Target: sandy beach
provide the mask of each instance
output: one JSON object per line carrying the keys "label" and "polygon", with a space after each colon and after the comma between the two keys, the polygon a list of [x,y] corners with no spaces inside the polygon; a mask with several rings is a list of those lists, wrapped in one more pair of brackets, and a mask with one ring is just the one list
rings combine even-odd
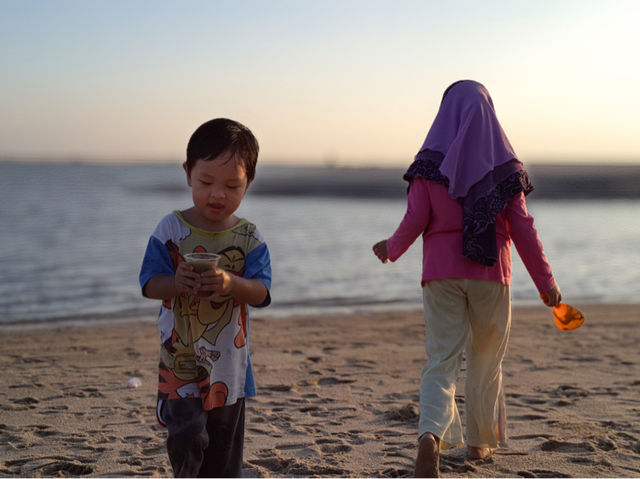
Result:
{"label": "sandy beach", "polygon": [[[339,316],[252,320],[251,348],[259,395],[247,402],[244,475],[252,477],[356,476],[411,477],[416,450],[419,377],[425,361],[423,319],[420,313],[361,313]],[[155,420],[155,397],[158,338],[153,318],[124,318],[91,326],[58,325],[25,331],[4,329],[0,334],[3,346],[0,363],[4,372],[0,390],[0,476],[172,476],[164,448],[164,431]],[[640,477],[640,305],[593,305],[579,305],[587,318],[583,327],[573,332],[560,332],[553,324],[550,310],[544,307],[515,308],[510,345],[504,365],[509,437],[508,445],[487,461],[469,461],[461,448],[442,452],[441,473],[446,477]],[[459,404],[464,415],[464,370],[459,381]],[[132,376],[141,379],[137,388],[127,386]]]}

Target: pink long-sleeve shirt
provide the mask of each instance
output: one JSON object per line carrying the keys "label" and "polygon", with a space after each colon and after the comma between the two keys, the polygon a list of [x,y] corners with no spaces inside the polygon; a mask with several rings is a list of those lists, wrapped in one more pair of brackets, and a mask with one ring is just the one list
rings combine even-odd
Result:
{"label": "pink long-sleeve shirt", "polygon": [[523,192],[515,196],[496,217],[496,236],[498,259],[492,267],[487,267],[462,256],[463,211],[461,205],[450,197],[445,186],[419,177],[411,181],[406,214],[393,236],[387,242],[388,259],[396,261],[422,233],[423,237],[423,259],[422,284],[431,280],[450,278],[482,279],[496,281],[510,286],[512,270],[511,250],[510,245],[512,240],[539,293],[547,292],[554,287],[555,281],[534,224],[533,217],[528,213]]}

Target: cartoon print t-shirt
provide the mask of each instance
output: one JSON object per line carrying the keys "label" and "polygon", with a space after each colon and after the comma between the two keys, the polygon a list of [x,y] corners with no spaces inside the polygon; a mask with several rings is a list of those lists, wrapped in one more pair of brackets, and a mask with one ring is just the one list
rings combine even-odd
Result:
{"label": "cartoon print t-shirt", "polygon": [[[161,350],[159,366],[158,412],[164,400],[201,397],[206,410],[236,403],[238,398],[255,396],[255,387],[249,355],[248,339],[249,321],[247,305],[238,303],[230,296],[224,297],[217,294],[211,298],[202,299],[196,295],[184,294],[162,302],[158,323],[161,339]],[[157,274],[173,275],[186,253],[207,252],[221,255],[219,268],[248,279],[257,279],[263,282],[269,292],[271,284],[271,272],[269,251],[255,225],[243,219],[231,229],[214,233],[199,229],[187,223],[179,212],[175,211],[162,219],[149,240],[140,274],[140,284],[143,290],[150,278]],[[268,294],[265,302],[257,307],[267,306],[271,301]]]}

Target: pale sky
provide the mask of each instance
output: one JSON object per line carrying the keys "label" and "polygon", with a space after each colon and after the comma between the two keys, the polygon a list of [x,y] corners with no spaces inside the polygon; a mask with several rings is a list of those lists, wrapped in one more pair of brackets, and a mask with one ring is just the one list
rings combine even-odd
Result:
{"label": "pale sky", "polygon": [[407,165],[419,148],[436,113],[444,88],[457,79],[474,79],[484,84],[492,95],[498,116],[519,157],[526,161],[640,161],[640,1],[538,0],[471,1],[287,0],[200,1],[98,0],[0,0],[0,156],[182,161],[188,138],[196,126],[213,117],[230,117],[243,123],[255,133],[261,145],[261,161],[386,165]]}

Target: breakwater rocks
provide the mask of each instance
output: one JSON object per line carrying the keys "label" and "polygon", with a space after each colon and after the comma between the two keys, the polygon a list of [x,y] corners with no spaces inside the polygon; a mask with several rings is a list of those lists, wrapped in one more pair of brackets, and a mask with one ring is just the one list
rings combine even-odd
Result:
{"label": "breakwater rocks", "polygon": [[[402,198],[406,197],[407,183],[401,179],[405,168],[377,168],[322,166],[301,167],[297,166],[274,166],[266,165],[259,170],[256,181],[250,189],[250,194],[259,195],[341,197],[382,198]],[[528,164],[527,169],[535,187],[534,198],[567,199],[631,199],[640,198],[640,164],[621,165],[591,164],[586,165],[574,164]]]}

